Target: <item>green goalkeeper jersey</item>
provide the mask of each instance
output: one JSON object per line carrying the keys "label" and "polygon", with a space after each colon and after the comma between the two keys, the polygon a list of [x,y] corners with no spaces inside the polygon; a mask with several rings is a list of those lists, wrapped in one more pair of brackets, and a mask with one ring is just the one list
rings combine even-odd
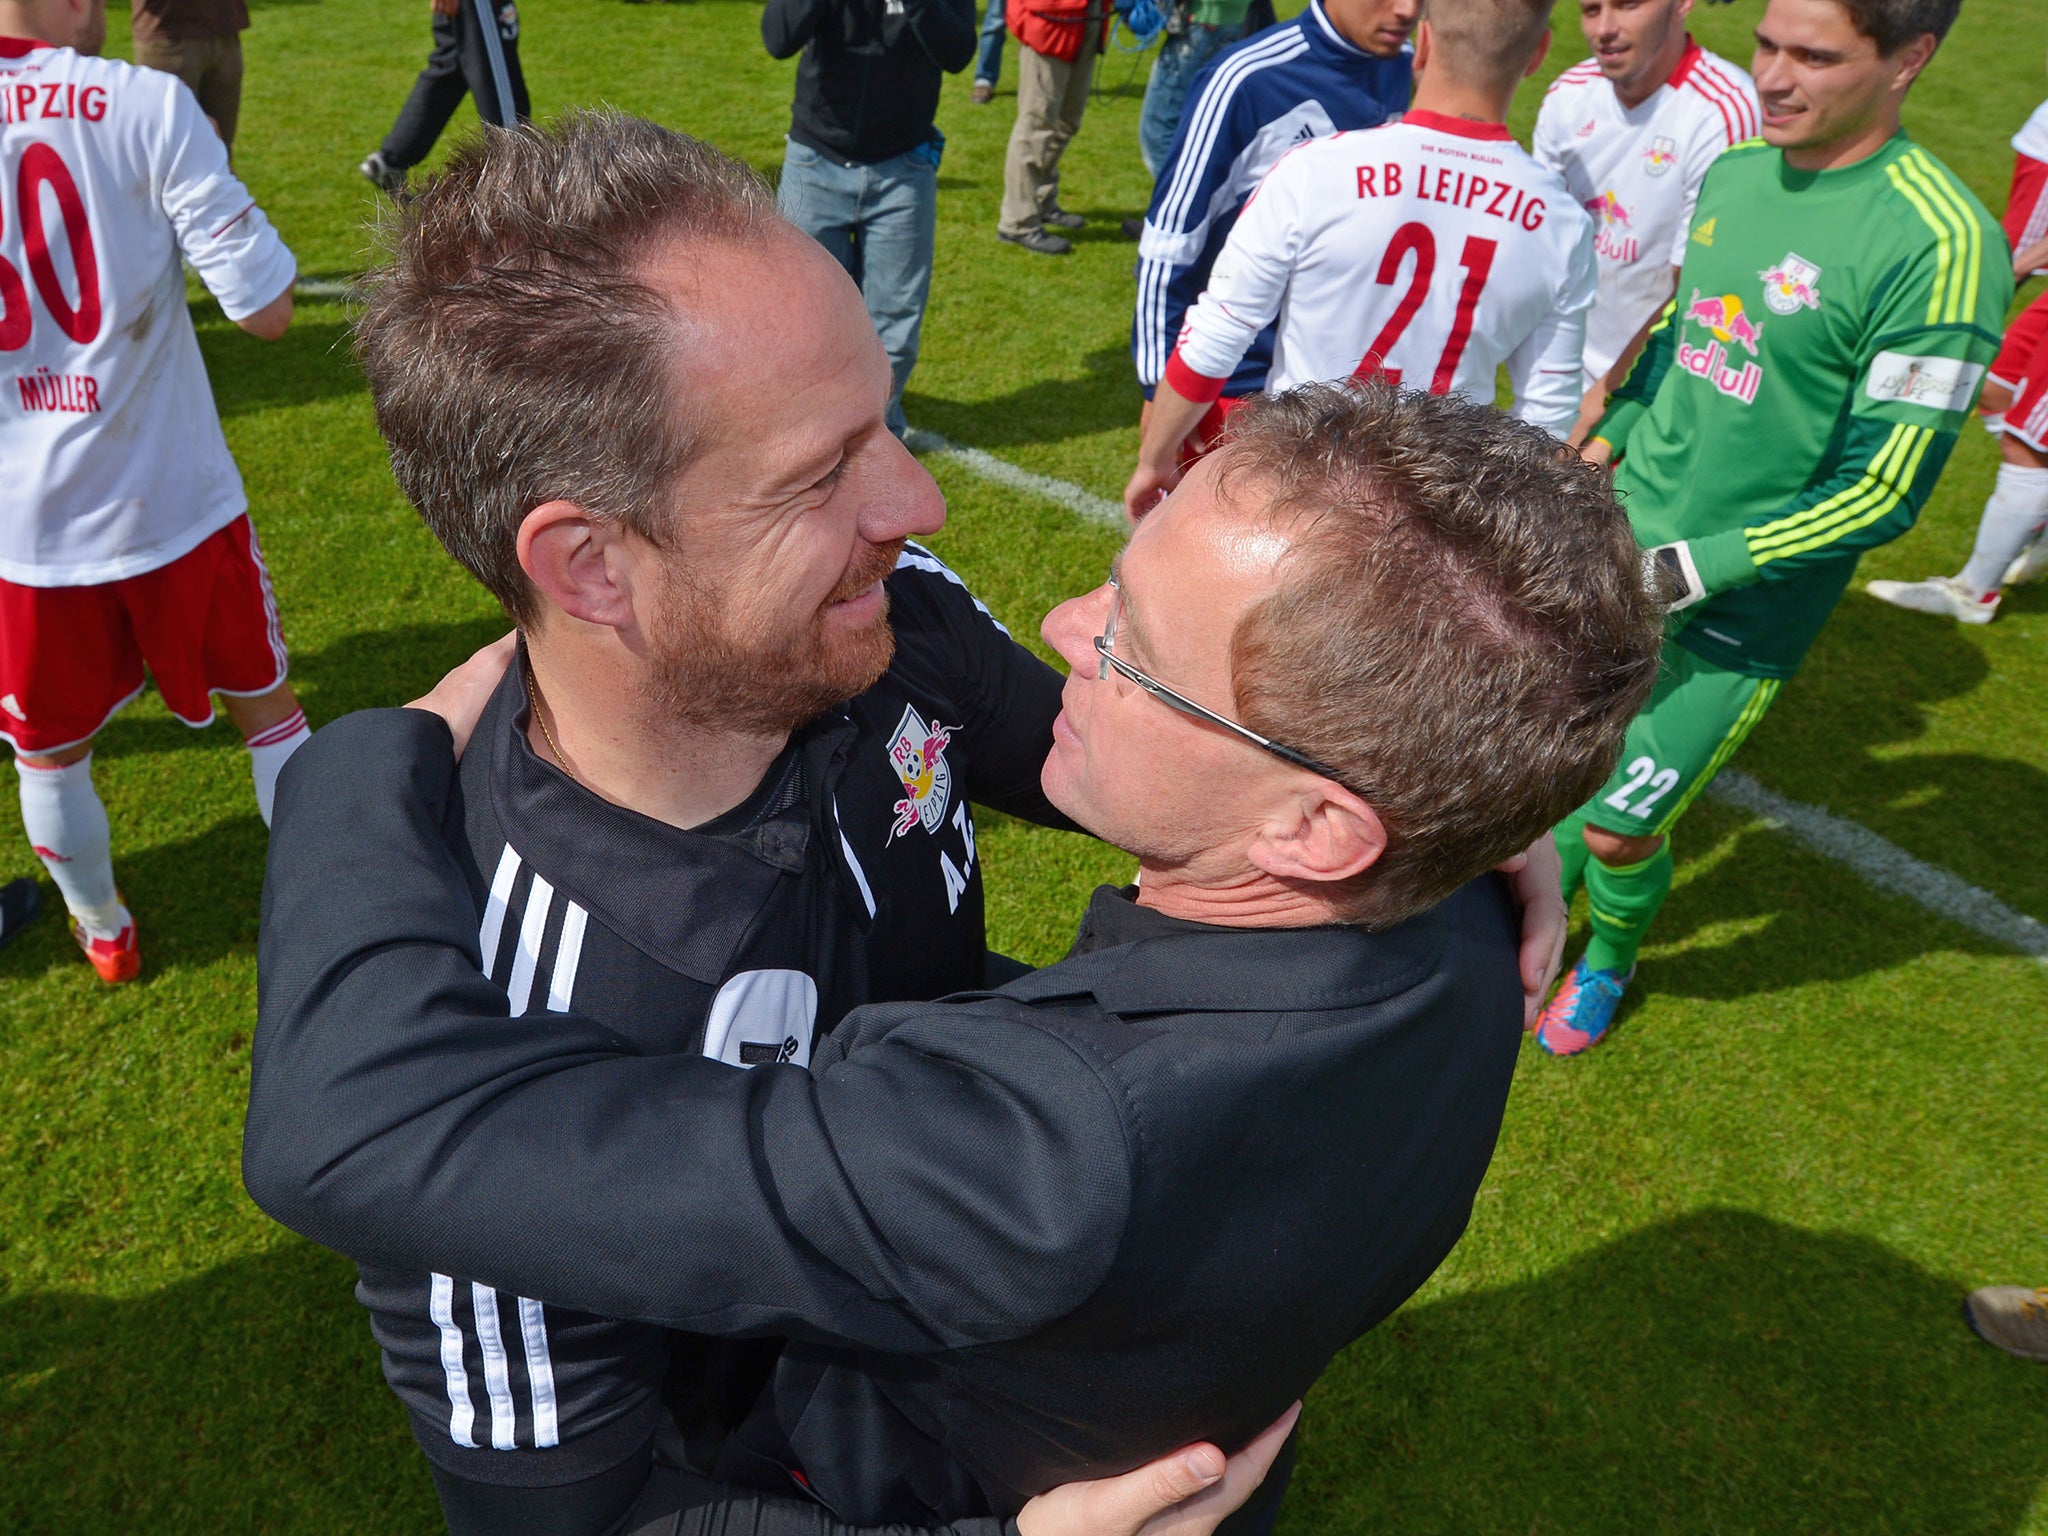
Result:
{"label": "green goalkeeper jersey", "polygon": [[1849,582],[1860,552],[1905,533],[1937,480],[1997,349],[2013,283],[2004,232],[1956,177],[1902,132],[1867,160],[1823,172],[1800,172],[1760,139],[1732,147],[1710,169],[1698,200],[1676,295],[1596,431],[1620,459],[1615,482],[1643,546],[1672,545],[1705,597],[1674,616],[1674,640],[1714,664],[1756,677],[1792,675]]}

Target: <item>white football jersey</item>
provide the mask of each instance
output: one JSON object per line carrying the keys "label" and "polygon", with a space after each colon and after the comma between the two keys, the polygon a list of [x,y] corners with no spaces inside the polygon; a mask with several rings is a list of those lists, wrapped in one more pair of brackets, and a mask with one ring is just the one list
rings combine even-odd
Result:
{"label": "white football jersey", "polygon": [[1726,147],[1758,135],[1761,121],[1750,75],[1689,39],[1683,59],[1668,81],[1635,108],[1624,108],[1593,60],[1566,69],[1548,89],[1531,142],[1535,158],[1560,174],[1594,219],[1600,273],[1599,298],[1589,322],[1584,359],[1588,386],[1605,375],[1649,317],[1666,302],[1672,291],[1671,269],[1682,265],[1692,213],[1707,169]]}
{"label": "white football jersey", "polygon": [[1278,317],[1270,390],[1376,372],[1405,385],[1492,402],[1498,367],[1508,367],[1517,416],[1563,435],[1577,418],[1584,323],[1597,289],[1590,217],[1553,173],[1536,164],[1502,127],[1412,111],[1396,123],[1309,141],[1284,155],[1254,194],[1214,264],[1208,287],[1189,313],[1166,378],[1190,399],[1211,396],[1260,330]]}
{"label": "white football jersey", "polygon": [[2030,116],[2011,142],[2011,146],[2017,153],[2037,161],[2048,162],[2048,102],[2043,102]]}
{"label": "white football jersey", "polygon": [[9,483],[0,515],[0,578],[34,587],[97,584],[147,572],[177,559],[247,508],[241,480],[225,443],[186,302],[181,250],[230,318],[247,317],[278,297],[294,279],[295,260],[228,166],[223,146],[188,88],[168,74],[29,41],[0,38],[0,451]]}

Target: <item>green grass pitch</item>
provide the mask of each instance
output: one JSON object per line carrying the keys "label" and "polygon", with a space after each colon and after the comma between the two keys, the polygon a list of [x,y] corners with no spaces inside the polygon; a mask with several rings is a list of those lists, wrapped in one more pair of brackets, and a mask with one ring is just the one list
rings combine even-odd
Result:
{"label": "green grass pitch", "polygon": [[[1678,832],[1678,886],[1644,961],[1640,1000],[1609,1047],[1567,1064],[1526,1052],[1499,1153],[1462,1247],[1407,1309],[1342,1357],[1310,1398],[1287,1536],[1372,1532],[1922,1532],[1977,1536],[2048,1532],[2048,1369],[2002,1357],[1967,1334],[1956,1306],[1977,1283],[2048,1283],[2048,973],[1707,801]],[[124,887],[142,921],[147,979],[109,992],[80,964],[54,913],[0,956],[0,1531],[431,1533],[438,1521],[425,1469],[381,1377],[346,1263],[275,1228],[243,1196],[236,1162],[255,996],[254,950],[264,839],[233,730],[188,731],[147,696],[105,732],[98,761]],[[2048,586],[2015,592],[1989,629],[1963,630],[1851,597],[1738,762],[1780,794],[1829,807],[2041,918],[2048,908]],[[971,107],[964,75],[946,84],[938,265],[912,422],[1113,496],[1134,452],[1137,400],[1126,353],[1133,253],[1115,227],[1146,200],[1135,130],[1146,59],[1112,54],[1066,168],[1065,203],[1091,216],[1073,259],[1050,262],[993,240],[1002,144],[1014,113],[1014,57],[994,107]],[[194,297],[207,362],[277,580],[301,695],[314,722],[411,696],[503,623],[421,529],[393,489],[337,307],[307,303],[286,340],[266,349]],[[352,168],[386,128],[428,44],[421,0],[254,0],[239,167],[311,275],[345,275],[362,264],[371,196]],[[522,49],[538,110],[603,100],[707,137],[773,172],[793,74],[763,55],[752,0],[526,0]],[[2039,0],[1973,0],[1912,101],[1908,124],[1996,209],[2003,206],[2011,133],[2044,91]],[[953,521],[936,544],[1022,636],[1052,601],[1101,578],[1114,537],[941,464]],[[1123,863],[1099,847],[990,818],[985,829],[996,941],[1041,963],[1059,954],[1085,891]],[[1994,445],[1972,429],[1918,531],[1870,558],[1865,573],[1911,577],[1958,568],[1992,479]],[[1706,42],[1743,61],[1758,0],[1700,13]],[[35,871],[9,788],[0,798],[0,878]],[[1547,76],[1583,53],[1568,9]],[[1527,89],[1514,124],[1526,136],[1539,94]]]}

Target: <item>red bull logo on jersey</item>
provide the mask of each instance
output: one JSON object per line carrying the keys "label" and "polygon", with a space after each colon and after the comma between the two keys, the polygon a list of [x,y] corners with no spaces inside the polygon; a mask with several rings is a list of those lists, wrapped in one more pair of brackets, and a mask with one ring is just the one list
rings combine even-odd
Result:
{"label": "red bull logo on jersey", "polygon": [[944,755],[953,729],[934,722],[928,725],[912,706],[907,706],[887,749],[890,763],[904,787],[905,796],[894,805],[895,820],[888,842],[921,824],[928,833],[936,833],[943,824],[950,797],[951,771]]}
{"label": "red bull logo on jersey", "polygon": [[1585,207],[1595,218],[1595,249],[1602,257],[1625,264],[1634,262],[1640,254],[1640,245],[1632,231],[1632,219],[1628,210],[1611,188],[1586,201]]}
{"label": "red bull logo on jersey", "polygon": [[1817,310],[1820,306],[1817,284],[1822,269],[1789,252],[1779,263],[1757,274],[1763,285],[1766,304],[1777,315],[1791,315],[1803,308]]}
{"label": "red bull logo on jersey", "polygon": [[1757,354],[1761,331],[1760,324],[1749,320],[1739,295],[1727,294],[1703,299],[1695,288],[1685,319],[1703,324],[1723,346],[1740,344],[1753,356]]}
{"label": "red bull logo on jersey", "polygon": [[1641,154],[1646,174],[1654,177],[1666,174],[1676,162],[1676,145],[1669,136],[1655,136]]}
{"label": "red bull logo on jersey", "polygon": [[1676,356],[1678,366],[1713,385],[1720,392],[1746,404],[1753,403],[1760,386],[1763,371],[1755,361],[1747,361],[1739,369],[1729,365],[1730,353],[1737,344],[1755,357],[1762,328],[1746,316],[1740,297],[1730,294],[1704,298],[1695,289],[1683,318],[1704,326],[1712,339],[1702,348],[1680,338]]}

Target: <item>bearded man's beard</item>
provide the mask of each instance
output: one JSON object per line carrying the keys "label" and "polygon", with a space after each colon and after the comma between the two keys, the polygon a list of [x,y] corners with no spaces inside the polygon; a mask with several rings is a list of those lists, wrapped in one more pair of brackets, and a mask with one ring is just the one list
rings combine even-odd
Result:
{"label": "bearded man's beard", "polygon": [[793,625],[785,619],[770,633],[750,636],[736,620],[730,593],[708,591],[697,585],[687,570],[672,572],[664,605],[673,618],[652,641],[655,670],[647,701],[651,712],[701,728],[769,735],[790,733],[875,684],[893,659],[894,637],[888,619],[887,594],[873,623],[853,633],[827,634],[826,611],[831,605],[856,597],[893,571],[904,540],[866,547],[822,606]]}

